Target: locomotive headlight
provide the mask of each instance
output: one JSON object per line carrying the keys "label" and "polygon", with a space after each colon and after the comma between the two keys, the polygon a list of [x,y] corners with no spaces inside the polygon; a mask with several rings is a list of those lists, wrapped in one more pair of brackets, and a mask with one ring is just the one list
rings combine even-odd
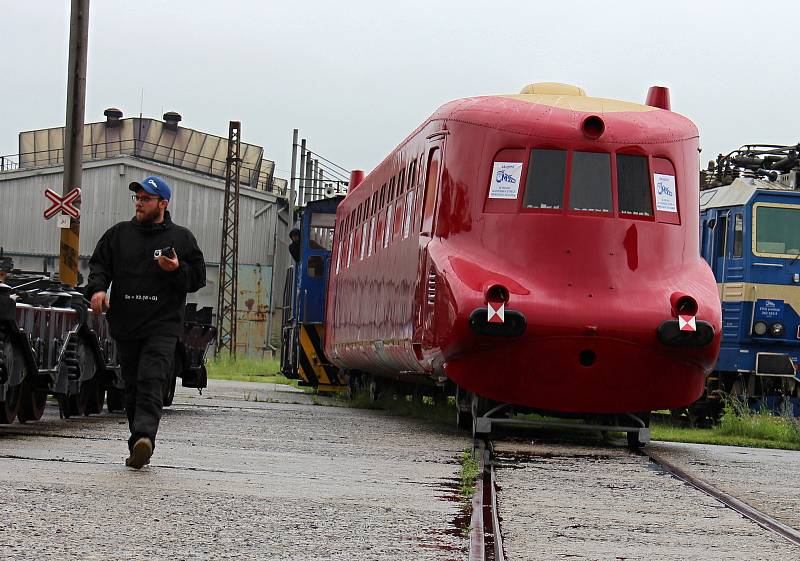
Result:
{"label": "locomotive headlight", "polygon": [[767,324],[762,321],[757,321],[753,326],[753,333],[758,336],[764,336],[767,331]]}
{"label": "locomotive headlight", "polygon": [[779,337],[783,335],[785,330],[783,324],[779,322],[774,322],[770,327],[770,334],[775,337]]}

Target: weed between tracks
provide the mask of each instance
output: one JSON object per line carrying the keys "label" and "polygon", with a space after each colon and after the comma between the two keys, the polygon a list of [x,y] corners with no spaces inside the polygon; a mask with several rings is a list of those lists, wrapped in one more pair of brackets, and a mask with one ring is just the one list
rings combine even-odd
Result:
{"label": "weed between tracks", "polygon": [[361,409],[383,410],[393,415],[417,418],[428,420],[438,424],[455,425],[456,416],[454,398],[450,396],[447,400],[438,402],[427,396],[416,397],[409,395],[384,395],[374,402],[370,398],[368,392],[364,390],[359,392],[352,401],[343,396],[336,401],[343,406]]}
{"label": "weed between tracks", "polygon": [[471,502],[476,489],[475,482],[479,474],[479,465],[473,456],[472,450],[468,448],[462,452],[460,459],[461,464],[460,477],[461,484],[459,489],[462,500],[466,502]]}

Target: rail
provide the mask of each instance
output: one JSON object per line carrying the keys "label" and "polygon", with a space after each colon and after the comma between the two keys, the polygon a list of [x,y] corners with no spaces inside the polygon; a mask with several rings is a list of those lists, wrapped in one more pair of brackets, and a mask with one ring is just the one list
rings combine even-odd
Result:
{"label": "rail", "polygon": [[665,471],[702,492],[718,500],[728,507],[754,522],[763,528],[783,538],[796,546],[800,546],[800,531],[793,528],[760,511],[741,500],[726,493],[712,486],[678,467],[651,451],[646,449],[641,452]]}

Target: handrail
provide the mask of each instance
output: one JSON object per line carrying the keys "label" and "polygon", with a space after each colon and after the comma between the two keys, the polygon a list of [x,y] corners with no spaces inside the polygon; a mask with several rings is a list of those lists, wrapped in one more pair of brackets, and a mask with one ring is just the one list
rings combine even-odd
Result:
{"label": "handrail", "polygon": [[[83,156],[90,160],[104,159],[110,155],[129,155],[172,165],[176,167],[219,178],[224,178],[226,161],[184,150],[179,150],[139,139],[123,139],[83,145]],[[0,156],[0,172],[36,168],[46,166],[63,164],[63,148],[52,148],[44,150],[40,150]],[[273,174],[265,174],[259,168],[242,165],[240,183],[255,189],[286,195],[285,189],[276,188]],[[201,168],[181,164],[187,157],[194,158]],[[33,160],[32,166],[23,166],[21,162],[29,158]],[[220,173],[213,173],[216,168]]]}

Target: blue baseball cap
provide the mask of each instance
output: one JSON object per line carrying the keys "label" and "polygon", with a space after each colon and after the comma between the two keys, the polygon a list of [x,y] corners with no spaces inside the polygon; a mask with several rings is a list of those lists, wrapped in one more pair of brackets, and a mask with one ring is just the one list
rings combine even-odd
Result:
{"label": "blue baseball cap", "polygon": [[171,190],[168,184],[164,180],[157,176],[149,176],[140,182],[136,181],[129,184],[129,189],[134,192],[141,189],[152,195],[158,196],[168,201],[171,199]]}

